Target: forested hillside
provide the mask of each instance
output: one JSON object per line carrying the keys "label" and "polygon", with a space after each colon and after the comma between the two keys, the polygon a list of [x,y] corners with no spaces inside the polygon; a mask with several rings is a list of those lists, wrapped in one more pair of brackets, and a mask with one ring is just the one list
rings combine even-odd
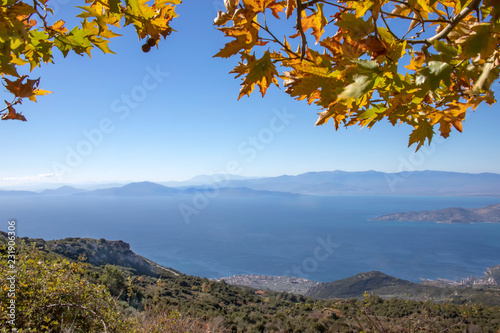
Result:
{"label": "forested hillside", "polygon": [[[496,332],[500,327],[500,308],[480,304],[434,303],[430,301],[416,301],[397,299],[384,300],[379,297],[366,294],[364,299],[342,299],[320,300],[282,292],[256,291],[198,277],[185,275],[172,269],[161,267],[133,253],[125,242],[74,238],[55,241],[25,238],[17,240],[18,297],[16,301],[17,311],[16,324],[20,331],[55,332],[67,330],[73,332],[101,332],[104,328],[108,332],[213,332],[358,332],[362,330],[370,330],[391,332],[440,331],[448,328],[448,332],[461,332],[476,328],[483,332]],[[2,259],[1,280],[4,284],[10,273],[7,264],[7,239],[3,232],[0,238]],[[10,331],[7,318],[2,318],[2,332]],[[7,290],[1,289],[1,299],[7,299]],[[151,271],[144,270],[149,265]]]}

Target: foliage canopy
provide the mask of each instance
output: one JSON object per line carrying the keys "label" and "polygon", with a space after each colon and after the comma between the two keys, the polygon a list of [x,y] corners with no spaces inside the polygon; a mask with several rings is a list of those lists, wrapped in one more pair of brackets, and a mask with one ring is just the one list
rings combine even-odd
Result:
{"label": "foliage canopy", "polygon": [[[409,138],[409,145],[417,143],[417,149],[434,136],[434,126],[439,125],[440,136],[448,137],[452,126],[461,133],[467,110],[474,110],[482,101],[492,105],[495,101],[491,85],[499,76],[500,0],[358,0],[354,1],[302,0],[225,0],[226,12],[219,12],[214,22],[225,35],[235,39],[225,45],[215,56],[225,58],[237,55],[242,59],[232,72],[244,78],[239,98],[252,92],[257,84],[263,97],[269,86],[282,79],[287,93],[296,99],[316,104],[322,110],[316,124],[321,125],[332,119],[336,127],[356,125],[370,127],[386,117],[393,125],[404,123],[411,125],[414,129]],[[285,23],[276,23],[277,20],[293,20],[295,25],[288,37],[280,39],[273,29]],[[292,47],[293,42],[299,44],[297,48]]]}
{"label": "foliage canopy", "polygon": [[[442,137],[448,137],[453,127],[460,132],[467,112],[476,109],[483,101],[491,105],[496,102],[491,84],[499,77],[500,0],[281,0],[224,0],[226,12],[219,11],[214,23],[225,36],[233,38],[214,56],[224,58],[239,56],[241,60],[232,72],[243,80],[239,97],[251,94],[257,84],[263,97],[270,85],[280,86],[280,79],[290,97],[317,105],[321,110],[316,124],[321,125],[333,120],[335,127],[356,125],[369,127],[386,118],[394,125],[403,123],[414,127],[408,142],[420,148],[426,141],[430,142],[437,126]],[[176,15],[175,8],[182,0],[86,0],[86,5],[80,7],[81,25],[69,30],[62,19],[50,24],[47,17],[52,11],[48,0],[35,0],[31,3],[21,0],[0,0],[0,70],[5,88],[14,96],[0,113],[2,119],[27,120],[13,108],[27,98],[35,102],[37,96],[50,93],[38,87],[40,81],[18,73],[18,68],[29,64],[30,70],[53,61],[53,50],[57,49],[65,56],[71,52],[90,55],[95,46],[105,53],[113,53],[108,46],[109,40],[120,35],[111,29],[133,24],[140,39],[148,38],[142,49],[146,52],[173,31],[169,24]],[[277,31],[284,31],[287,36],[279,39]]]}
{"label": "foliage canopy", "polygon": [[21,103],[26,98],[35,102],[38,95],[44,95],[51,92],[39,88],[40,79],[32,79],[18,73],[18,68],[28,64],[31,71],[45,63],[53,62],[53,53],[56,48],[66,57],[70,52],[91,57],[91,51],[96,47],[105,53],[113,53],[108,45],[110,39],[121,35],[112,30],[119,27],[133,25],[140,39],[148,39],[142,48],[145,52],[149,51],[150,47],[158,44],[160,37],[166,38],[173,31],[169,24],[175,16],[175,5],[179,4],[181,0],[156,0],[150,5],[147,0],[127,0],[123,2],[119,0],[85,0],[85,6],[78,6],[81,12],[77,17],[82,18],[81,25],[68,29],[62,19],[51,24],[49,14],[53,14],[49,0],[36,0],[29,2],[18,0],[0,0],[0,73],[3,79],[5,88],[13,95],[12,101],[5,101],[6,107],[0,112],[2,120],[11,119],[26,120],[22,113],[17,113],[13,106]]}

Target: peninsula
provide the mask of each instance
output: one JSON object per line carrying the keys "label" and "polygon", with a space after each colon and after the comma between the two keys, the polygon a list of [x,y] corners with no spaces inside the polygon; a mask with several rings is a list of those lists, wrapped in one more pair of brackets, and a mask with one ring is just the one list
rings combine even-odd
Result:
{"label": "peninsula", "polygon": [[500,203],[478,208],[473,208],[467,209],[458,207],[446,208],[437,210],[415,211],[395,213],[381,216],[374,219],[380,221],[425,221],[441,223],[500,223]]}

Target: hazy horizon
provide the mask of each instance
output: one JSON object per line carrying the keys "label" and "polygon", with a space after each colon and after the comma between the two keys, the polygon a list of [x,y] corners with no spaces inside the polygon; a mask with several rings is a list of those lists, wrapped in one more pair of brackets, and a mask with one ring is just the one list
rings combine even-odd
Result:
{"label": "hazy horizon", "polygon": [[76,182],[40,181],[27,180],[23,181],[12,181],[13,183],[9,184],[10,181],[0,177],[0,191],[19,190],[25,190],[38,191],[46,189],[56,189],[60,187],[67,186],[84,189],[92,189],[112,187],[118,187],[129,184],[147,182],[161,184],[168,187],[183,186],[195,186],[212,183],[216,183],[230,179],[235,180],[247,180],[287,176],[292,177],[314,173],[332,173],[336,172],[345,173],[368,173],[370,172],[388,174],[396,174],[400,172],[434,172],[455,173],[467,175],[474,175],[489,174],[500,175],[499,173],[485,171],[476,173],[470,172],[461,172],[441,170],[411,170],[413,171],[404,170],[394,173],[375,170],[361,170],[357,171],[335,170],[322,170],[320,171],[311,171],[295,174],[282,174],[266,176],[247,176],[235,174],[225,173],[204,174],[196,175],[187,179],[181,180],[159,180],[149,179],[107,180],[97,181],[87,180],[89,181]]}
{"label": "hazy horizon", "polygon": [[[393,126],[385,120],[371,128],[341,128],[336,132],[332,124],[314,127],[319,109],[302,101],[295,101],[280,88],[270,87],[264,99],[257,94],[237,100],[240,84],[230,72],[238,62],[238,58],[218,59],[212,58],[227,41],[217,29],[198,29],[201,21],[210,26],[224,2],[184,2],[177,10],[181,18],[172,23],[176,32],[160,42],[159,47],[146,54],[141,51],[141,45],[130,26],[123,29],[124,36],[112,41],[109,48],[117,53],[104,55],[99,51],[92,52],[92,59],[69,54],[65,59],[56,52],[54,63],[37,68],[30,75],[35,78],[41,76],[40,86],[54,93],[38,98],[38,103],[26,102],[17,109],[27,117],[28,122],[10,121],[2,122],[0,153],[3,157],[0,188],[17,182],[45,182],[78,183],[90,181],[174,181],[185,180],[201,174],[232,173],[255,177],[274,176],[284,174],[295,175],[310,171],[333,170],[357,171],[371,169],[387,172],[418,170],[441,170],[472,173],[488,172],[500,173],[500,147],[498,143],[497,125],[500,121],[498,106],[480,105],[475,112],[469,112],[461,134],[453,130],[446,141],[436,135],[432,142],[415,153],[415,146],[408,148],[408,137],[413,128],[405,125]],[[74,16],[80,11],[68,3],[58,7],[57,15],[64,19],[69,27],[79,24]]]}

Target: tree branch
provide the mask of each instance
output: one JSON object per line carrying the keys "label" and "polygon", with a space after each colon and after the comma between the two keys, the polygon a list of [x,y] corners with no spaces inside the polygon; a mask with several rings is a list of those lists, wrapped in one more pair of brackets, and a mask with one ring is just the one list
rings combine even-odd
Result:
{"label": "tree branch", "polygon": [[412,44],[426,44],[430,45],[433,41],[441,39],[446,37],[464,18],[477,8],[482,0],[472,0],[472,2],[464,8],[462,10],[459,14],[457,14],[443,30],[435,35],[429,38],[421,40],[412,40],[407,41]]}
{"label": "tree branch", "polygon": [[301,16],[303,8],[303,5],[301,0],[296,0],[297,14],[296,28],[300,34],[302,42],[301,51],[301,60],[305,58],[306,52],[307,40],[305,35],[303,29],[301,21]]}
{"label": "tree branch", "polygon": [[481,89],[482,89],[493,67],[493,63],[496,55],[496,53],[493,53],[486,61],[484,64],[482,73],[481,74],[478,79],[474,85],[472,89],[472,93],[476,93]]}
{"label": "tree branch", "polygon": [[384,23],[384,24],[389,32],[395,39],[399,41],[400,40],[401,40],[392,30],[388,24],[384,16],[384,14],[382,11],[380,15]]}
{"label": "tree branch", "polygon": [[319,2],[321,2],[324,0],[311,0],[303,4],[302,5],[304,9],[309,7]]}

